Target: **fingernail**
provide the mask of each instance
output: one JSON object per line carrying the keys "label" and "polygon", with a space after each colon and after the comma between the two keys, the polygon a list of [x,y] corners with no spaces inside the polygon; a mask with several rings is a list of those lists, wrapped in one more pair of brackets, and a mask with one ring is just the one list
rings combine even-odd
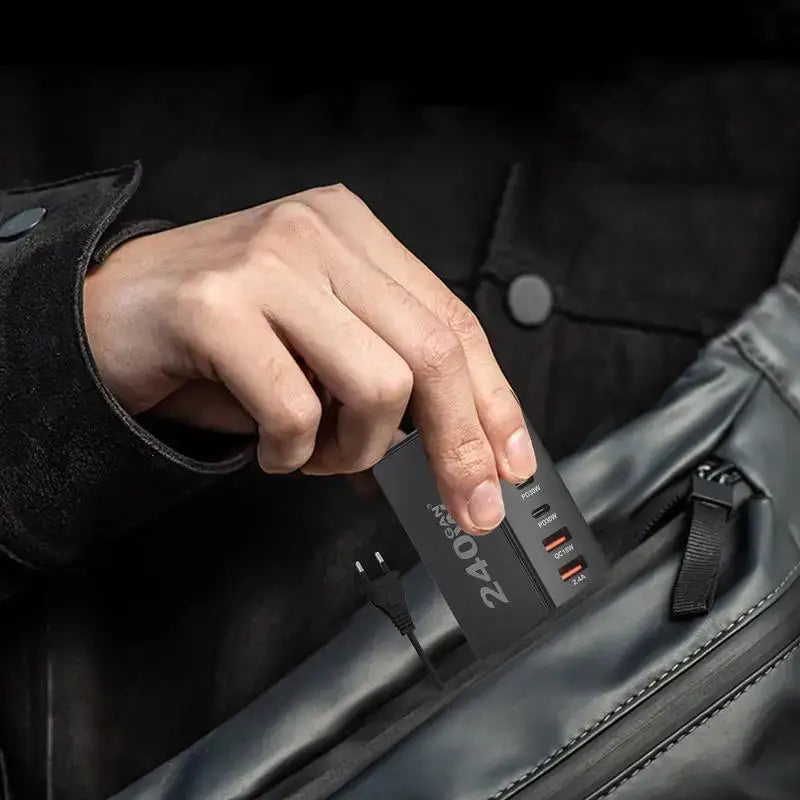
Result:
{"label": "fingernail", "polygon": [[491,531],[499,525],[505,514],[501,492],[498,485],[490,480],[486,480],[477,486],[472,493],[468,502],[468,512],[475,528],[485,532]]}
{"label": "fingernail", "polygon": [[505,456],[509,470],[514,478],[518,481],[525,480],[534,474],[536,467],[536,462],[532,442],[526,429],[522,427],[513,432],[506,442]]}

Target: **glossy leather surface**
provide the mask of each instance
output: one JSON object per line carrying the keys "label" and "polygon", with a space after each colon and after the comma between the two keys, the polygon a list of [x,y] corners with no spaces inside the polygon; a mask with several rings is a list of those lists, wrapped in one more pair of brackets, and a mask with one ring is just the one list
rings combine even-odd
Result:
{"label": "glossy leather surface", "polygon": [[[267,786],[270,780],[326,748],[355,716],[410,681],[418,669],[417,655],[371,605],[357,613],[345,631],[256,701],[195,745],[118,795],[117,800],[162,798],[172,800],[217,800],[252,797],[254,792]],[[406,593],[422,646],[433,651],[461,638],[451,612],[425,572],[415,568],[406,577]]]}
{"label": "glossy leather surface", "polygon": [[[739,555],[735,581],[721,592],[711,615],[693,621],[669,622],[669,598],[678,563],[675,555],[604,596],[602,604],[589,604],[560,630],[461,693],[446,710],[420,726],[400,744],[338,790],[336,798],[382,800],[417,798],[475,800],[505,797],[526,786],[555,761],[567,756],[762,612],[793,583],[800,557],[800,495],[790,479],[800,446],[800,299],[791,288],[771,289],[730,333],[712,343],[654,411],[560,466],[565,479],[590,522],[612,514],[621,516],[713,449],[728,455],[765,496],[750,508],[746,543]],[[257,701],[194,746],[120,794],[117,800],[250,798],[262,792],[339,739],[359,714],[406,683],[416,667],[414,653],[373,610],[364,608],[346,631]],[[424,644],[436,648],[459,638],[453,620],[429,579],[418,568],[407,575],[408,593]],[[622,797],[649,795],[648,767],[629,783],[640,792]],[[762,684],[766,687],[791,668],[789,659]]]}
{"label": "glossy leather surface", "polygon": [[[621,778],[612,795],[618,800],[636,800],[643,796],[659,800],[692,794],[699,800],[794,800],[800,791],[800,763],[797,758],[798,731],[800,727],[800,645],[789,646],[786,651],[717,705],[698,718],[689,729],[651,754],[645,764]],[[762,481],[778,468],[790,475],[796,467],[798,449],[792,453],[782,439],[798,422],[785,417],[787,407],[800,416],[800,371],[798,367],[799,328],[786,320],[800,317],[800,295],[787,288],[767,303],[763,303],[731,332],[743,356],[759,368],[766,378],[753,401],[745,410],[724,448],[731,459],[748,462],[750,474]],[[797,486],[790,481],[765,480],[776,514],[775,526],[800,541],[800,528],[797,510]],[[772,418],[776,424],[765,426],[754,419]]]}
{"label": "glossy leather surface", "polygon": [[670,800],[687,797],[703,800],[796,800],[800,783],[800,765],[797,758],[797,732],[800,727],[800,647],[794,646],[745,684],[731,697],[696,720],[691,727],[674,742],[666,743],[649,757],[644,766],[614,787],[614,800]]}

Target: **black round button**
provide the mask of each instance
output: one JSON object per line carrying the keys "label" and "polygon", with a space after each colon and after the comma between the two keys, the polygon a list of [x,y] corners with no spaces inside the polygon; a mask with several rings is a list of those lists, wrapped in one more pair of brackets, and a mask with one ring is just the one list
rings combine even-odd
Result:
{"label": "black round button", "polygon": [[553,293],[548,283],[540,275],[530,274],[525,274],[519,276],[512,281],[508,289],[507,299],[509,312],[512,318],[518,323],[525,326],[539,326],[545,323],[550,315],[553,303]]}
{"label": "black round button", "polygon": [[0,224],[0,240],[9,241],[25,234],[37,226],[44,218],[47,213],[45,207],[37,206],[19,212],[11,216]]}

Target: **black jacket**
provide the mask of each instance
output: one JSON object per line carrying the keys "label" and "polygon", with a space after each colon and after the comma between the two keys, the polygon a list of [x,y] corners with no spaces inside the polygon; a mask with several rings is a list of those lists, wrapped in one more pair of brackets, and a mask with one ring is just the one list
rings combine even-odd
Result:
{"label": "black jacket", "polygon": [[[78,103],[80,151],[67,158],[17,159],[31,174],[145,154],[149,176],[136,196],[136,169],[126,168],[0,195],[0,222],[19,209],[42,205],[48,215],[23,238],[0,242],[0,541],[4,600],[0,606],[0,745],[15,797],[103,798],[165,760],[240,708],[331,635],[361,602],[352,577],[352,561],[377,548],[402,569],[416,558],[380,497],[362,497],[341,479],[267,478],[253,468],[247,444],[128,418],[96,379],[81,327],[80,280],[101,241],[135,219],[157,217],[183,222],[263,201],[314,184],[342,180],[366,199],[380,217],[478,311],[502,364],[552,455],[558,458],[652,405],[707,340],[772,282],[800,212],[795,191],[800,170],[800,130],[794,118],[800,86],[797,72],[771,66],[759,70],[693,69],[675,74],[648,73],[587,90],[577,85],[544,110],[515,110],[510,119],[486,110],[411,108],[368,93],[329,106],[298,101],[256,112],[243,102],[254,94],[254,76],[232,76],[221,93],[179,80],[158,81],[163,108],[182,102],[182,117],[170,117],[172,136],[160,139],[166,116],[141,117],[145,82],[116,92],[114,126],[107,111],[91,111],[85,84],[62,100],[42,129],[54,129],[71,102]],[[516,324],[506,304],[510,281],[527,272],[543,276],[554,292],[555,308],[539,327]],[[328,137],[310,135],[327,125]]]}
{"label": "black jacket", "polygon": [[12,562],[31,569],[50,568],[76,562],[99,540],[156,515],[214,477],[232,471],[243,463],[244,453],[237,452],[213,461],[202,461],[171,448],[127,415],[105,388],[94,367],[83,324],[83,280],[103,236],[121,239],[113,224],[139,185],[141,168],[133,166],[20,190],[12,189],[2,195],[2,215],[9,225],[19,213],[40,207],[46,213],[41,223],[18,236],[0,237],[3,264],[2,283],[3,330],[0,356],[3,366],[4,472],[0,495],[4,519],[0,547]]}

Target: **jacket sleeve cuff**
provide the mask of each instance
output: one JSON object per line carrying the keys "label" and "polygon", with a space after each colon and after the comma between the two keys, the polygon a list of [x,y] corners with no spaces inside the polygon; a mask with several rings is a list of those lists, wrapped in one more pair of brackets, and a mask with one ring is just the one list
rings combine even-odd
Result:
{"label": "jacket sleeve cuff", "polygon": [[86,339],[82,305],[84,275],[102,240],[106,244],[114,238],[111,226],[135,192],[140,179],[140,166],[135,165],[41,186],[10,191],[3,197],[3,219],[34,206],[47,210],[42,222],[22,237],[0,243],[0,515],[0,550],[26,565],[46,568],[77,561],[95,542],[144,521],[210,482],[214,477],[237,469],[252,458],[252,447],[232,438],[214,451],[215,459],[207,460],[177,451],[145,428],[124,411],[99,379]]}
{"label": "jacket sleeve cuff", "polygon": [[93,264],[102,264],[114,250],[126,242],[138,237],[161,232],[175,227],[174,223],[159,219],[146,219],[128,222],[115,221],[104,233],[94,250],[91,260]]}

